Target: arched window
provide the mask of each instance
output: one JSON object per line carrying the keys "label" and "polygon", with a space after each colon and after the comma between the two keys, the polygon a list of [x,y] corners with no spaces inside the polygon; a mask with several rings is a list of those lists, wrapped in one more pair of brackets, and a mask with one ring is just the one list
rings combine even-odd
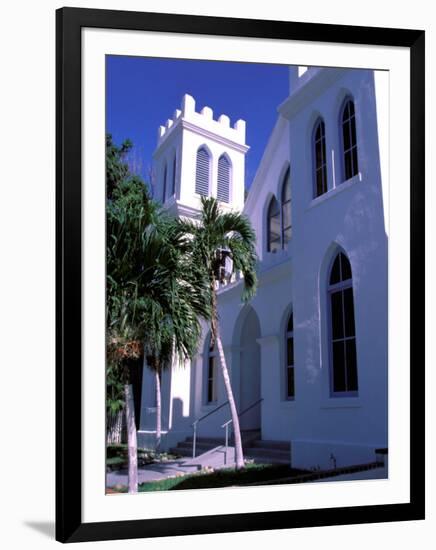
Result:
{"label": "arched window", "polygon": [[290,171],[289,166],[284,176],[281,195],[281,203],[282,215],[281,219],[282,229],[282,248],[287,250],[288,242],[290,241],[292,234],[291,205],[291,190]]}
{"label": "arched window", "polygon": [[272,197],[268,208],[267,219],[267,248],[268,252],[275,252],[279,249],[281,244],[281,240],[280,217],[280,209],[279,204],[275,197]]}
{"label": "arched window", "polygon": [[352,273],[350,263],[344,252],[339,252],[336,256],[331,268],[328,288],[331,322],[331,395],[357,395],[358,387],[356,341]]}
{"label": "arched window", "polygon": [[167,168],[167,164],[165,164],[163,179],[163,188],[162,199],[162,203],[165,203],[166,197],[167,179],[167,172],[168,172]]}
{"label": "arched window", "polygon": [[325,130],[325,125],[323,120],[319,119],[315,125],[313,133],[313,159],[314,181],[314,196],[317,197],[327,192],[327,168],[326,153]]}
{"label": "arched window", "polygon": [[174,195],[175,195],[176,187],[176,154],[174,154],[172,172],[172,189],[171,194]]}
{"label": "arched window", "polygon": [[197,151],[196,164],[196,168],[195,191],[196,193],[204,196],[208,196],[209,192],[210,168],[210,156],[207,150],[203,146]]}
{"label": "arched window", "polygon": [[227,156],[223,155],[218,159],[218,170],[217,193],[217,199],[222,202],[229,203],[230,183],[230,163]]}
{"label": "arched window", "polygon": [[349,98],[343,105],[341,121],[342,127],[343,164],[343,176],[345,181],[358,174],[358,166],[357,143],[356,133],[355,110],[353,101]]}
{"label": "arched window", "polygon": [[207,361],[206,396],[206,403],[213,403],[217,401],[217,366],[218,354],[214,346],[209,346]]}
{"label": "arched window", "polygon": [[286,394],[286,399],[294,399],[295,395],[295,388],[294,365],[294,340],[293,317],[292,311],[289,316],[288,322],[286,328],[285,340],[286,344],[285,353],[285,362]]}

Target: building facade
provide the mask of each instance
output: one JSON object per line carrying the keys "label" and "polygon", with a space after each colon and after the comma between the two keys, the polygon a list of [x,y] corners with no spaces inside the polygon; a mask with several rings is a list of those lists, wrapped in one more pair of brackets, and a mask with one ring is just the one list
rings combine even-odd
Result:
{"label": "building facade", "polygon": [[[156,194],[167,210],[177,216],[195,217],[200,209],[200,195],[217,196],[223,209],[241,211],[250,219],[257,236],[259,286],[256,295],[247,305],[241,302],[241,281],[234,277],[217,291],[222,338],[239,412],[249,409],[240,419],[242,431],[257,430],[263,440],[290,442],[293,467],[324,468],[373,462],[376,449],[388,447],[387,389],[388,375],[388,253],[383,201],[386,197],[386,159],[378,137],[383,134],[380,106],[385,104],[386,88],[376,73],[369,70],[290,67],[290,94],[278,108],[278,117],[248,195],[244,202],[245,121],[238,120],[233,126],[224,114],[215,120],[210,107],[196,113],[194,98],[185,95],[182,106],[158,133],[158,143],[154,158],[157,177]],[[227,399],[215,352],[210,349],[208,330],[205,326],[197,355],[189,365],[174,365],[162,377],[163,445],[169,448],[192,434],[192,423],[209,412],[216,411],[198,425],[201,436],[225,437],[222,425],[231,417],[227,406],[217,409]],[[139,443],[145,445],[153,441],[155,425],[154,376],[144,366]]]}

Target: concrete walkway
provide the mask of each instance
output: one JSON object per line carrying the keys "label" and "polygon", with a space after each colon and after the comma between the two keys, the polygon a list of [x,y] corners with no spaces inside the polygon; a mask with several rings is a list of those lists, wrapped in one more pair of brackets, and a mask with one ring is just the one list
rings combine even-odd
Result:
{"label": "concrete walkway", "polygon": [[[180,475],[195,473],[206,467],[213,468],[214,470],[222,468],[230,468],[235,465],[234,456],[234,447],[228,447],[227,460],[224,446],[219,446],[195,458],[185,458],[177,460],[151,464],[138,469],[138,482],[141,483],[173,477]],[[128,472],[126,468],[121,470],[113,471],[106,474],[106,487],[112,487],[119,485],[127,485]]]}
{"label": "concrete walkway", "polygon": [[329,477],[324,478],[313,481],[314,482],[325,482],[348,481],[373,480],[378,479],[388,479],[388,472],[386,467],[380,467],[378,468],[374,468],[369,470]]}

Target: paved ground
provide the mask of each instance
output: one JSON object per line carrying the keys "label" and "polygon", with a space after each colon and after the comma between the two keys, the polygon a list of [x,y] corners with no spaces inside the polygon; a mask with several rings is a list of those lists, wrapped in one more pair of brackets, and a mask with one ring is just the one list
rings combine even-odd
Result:
{"label": "paved ground", "polygon": [[356,472],[354,473],[335,476],[319,479],[313,482],[324,482],[349,481],[360,480],[383,479],[387,479],[388,475],[387,468],[383,467],[379,467],[381,468],[376,468],[365,471]]}
{"label": "paved ground", "polygon": [[[216,469],[234,466],[234,447],[228,447],[227,460],[224,447],[219,446],[195,458],[185,458],[177,460],[148,465],[138,469],[138,482],[141,483],[149,481],[154,481],[170,477],[174,477],[178,474],[194,473],[207,466]],[[106,474],[106,483],[107,487],[112,487],[116,485],[127,485],[127,468],[122,470],[114,471]]]}

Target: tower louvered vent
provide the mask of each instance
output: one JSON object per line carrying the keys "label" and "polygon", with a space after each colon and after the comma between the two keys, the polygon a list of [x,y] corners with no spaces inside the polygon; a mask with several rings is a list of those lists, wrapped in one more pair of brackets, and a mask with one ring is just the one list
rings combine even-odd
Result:
{"label": "tower louvered vent", "polygon": [[230,164],[226,156],[220,156],[218,163],[218,168],[217,197],[219,201],[229,203],[230,174]]}
{"label": "tower louvered vent", "polygon": [[209,155],[207,151],[202,147],[197,153],[196,166],[196,172],[195,191],[196,193],[204,196],[208,196],[209,192],[209,183],[210,161]]}

